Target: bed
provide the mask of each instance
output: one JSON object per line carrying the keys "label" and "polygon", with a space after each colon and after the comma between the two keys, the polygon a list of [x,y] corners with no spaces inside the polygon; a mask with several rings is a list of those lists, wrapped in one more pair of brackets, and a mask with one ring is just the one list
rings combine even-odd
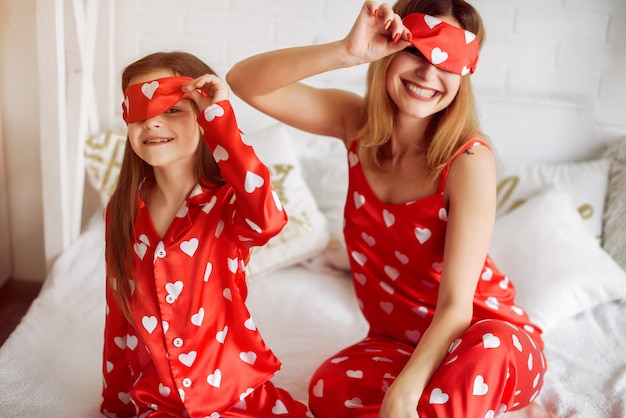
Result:
{"label": "bed", "polygon": [[[489,133],[499,155],[498,214],[490,254],[518,287],[518,301],[544,329],[549,369],[539,401],[559,417],[609,418],[626,416],[626,222],[626,139],[597,133],[588,104],[537,97],[480,96],[478,102],[485,131]],[[270,167],[273,181],[290,216],[288,226],[265,247],[254,251],[249,267],[249,308],[265,340],[281,360],[284,368],[274,378],[276,384],[290,390],[295,397],[306,403],[309,376],[323,359],[363,337],[367,330],[352,289],[347,256],[341,240],[342,207],[345,196],[346,161],[340,142],[312,136],[271,121],[256,131],[258,115],[237,100],[232,99],[244,130],[263,161]],[[99,417],[102,336],[104,323],[104,225],[101,210],[114,182],[125,137],[123,128],[92,135],[84,142],[86,179],[101,200],[77,239],[57,258],[40,293],[21,322],[0,350],[0,417]]]}

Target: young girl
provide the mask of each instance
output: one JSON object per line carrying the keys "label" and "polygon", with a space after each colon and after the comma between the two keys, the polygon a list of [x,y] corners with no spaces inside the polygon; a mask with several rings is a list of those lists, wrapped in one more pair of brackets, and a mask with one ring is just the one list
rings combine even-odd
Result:
{"label": "young girl", "polygon": [[128,127],[128,139],[118,185],[107,207],[106,253],[107,269],[106,301],[107,305],[103,365],[104,384],[101,410],[106,416],[125,417],[269,417],[274,416],[305,417],[306,407],[292,399],[285,391],[275,388],[269,380],[280,368],[280,363],[263,342],[244,304],[247,293],[244,269],[252,246],[263,245],[285,225],[287,217],[271,185],[268,170],[258,159],[239,131],[228,97],[228,88],[206,64],[190,54],[174,52],[149,55],[127,66],[122,75],[123,115]]}
{"label": "young girl", "polygon": [[[346,144],[349,169],[349,187],[345,210],[344,231],[356,293],[370,328],[367,338],[333,356],[320,366],[310,381],[310,409],[318,417],[466,417],[549,416],[541,406],[533,402],[541,388],[546,367],[541,332],[514,301],[515,290],[508,277],[499,271],[487,253],[495,215],[495,163],[491,147],[479,130],[469,76],[475,69],[484,32],[481,20],[475,9],[463,0],[400,0],[393,7],[367,0],[347,37],[333,43],[275,51],[250,58],[235,65],[226,78],[236,94],[258,109],[300,129],[341,139]],[[318,73],[369,62],[366,97],[339,90],[316,89],[299,82]]]}

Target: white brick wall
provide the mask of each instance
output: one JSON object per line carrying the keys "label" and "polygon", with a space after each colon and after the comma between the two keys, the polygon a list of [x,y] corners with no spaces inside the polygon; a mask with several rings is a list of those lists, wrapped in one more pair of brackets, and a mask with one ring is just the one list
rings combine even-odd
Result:
{"label": "white brick wall", "polygon": [[[472,77],[478,93],[490,93],[572,98],[592,103],[599,123],[604,130],[626,133],[626,0],[470,0],[482,14],[487,30],[487,41],[483,49],[477,73]],[[198,55],[223,76],[235,62],[249,55],[276,48],[324,42],[343,37],[348,31],[362,4],[361,0],[182,0],[174,2],[163,0],[117,0],[118,18],[117,67],[121,68],[139,56],[151,51],[181,49]],[[340,86],[362,93],[365,66],[316,77],[311,83]]]}

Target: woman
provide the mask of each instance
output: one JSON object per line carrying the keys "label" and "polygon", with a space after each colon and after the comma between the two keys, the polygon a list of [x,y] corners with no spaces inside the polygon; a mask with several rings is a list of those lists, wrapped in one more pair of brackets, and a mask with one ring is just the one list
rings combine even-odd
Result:
{"label": "woman", "polygon": [[[496,417],[508,412],[512,416],[551,416],[534,401],[541,387],[546,368],[541,332],[514,301],[515,291],[507,276],[499,272],[487,253],[494,222],[496,201],[495,160],[490,146],[479,130],[469,75],[475,70],[484,33],[481,18],[472,6],[461,0],[401,0],[393,7],[366,0],[349,34],[344,39],[326,44],[281,50],[255,56],[236,64],[226,77],[234,92],[254,107],[290,125],[320,135],[337,137],[345,143],[349,168],[349,187],[345,210],[344,231],[356,293],[370,329],[366,338],[331,357],[318,368],[310,382],[310,409],[318,417]],[[315,89],[299,82],[318,73],[370,62],[365,98],[340,90]]]}

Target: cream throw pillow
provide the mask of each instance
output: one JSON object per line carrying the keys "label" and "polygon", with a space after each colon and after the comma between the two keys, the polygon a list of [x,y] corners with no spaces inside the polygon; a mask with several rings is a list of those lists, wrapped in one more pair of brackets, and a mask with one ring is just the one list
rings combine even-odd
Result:
{"label": "cream throw pillow", "polygon": [[532,319],[547,333],[554,329],[561,321],[604,302],[626,297],[626,274],[620,267],[602,248],[595,237],[585,225],[568,193],[558,188],[548,187],[514,211],[497,219],[490,247],[490,254],[500,270],[510,278],[517,290],[516,304],[524,308]]}

